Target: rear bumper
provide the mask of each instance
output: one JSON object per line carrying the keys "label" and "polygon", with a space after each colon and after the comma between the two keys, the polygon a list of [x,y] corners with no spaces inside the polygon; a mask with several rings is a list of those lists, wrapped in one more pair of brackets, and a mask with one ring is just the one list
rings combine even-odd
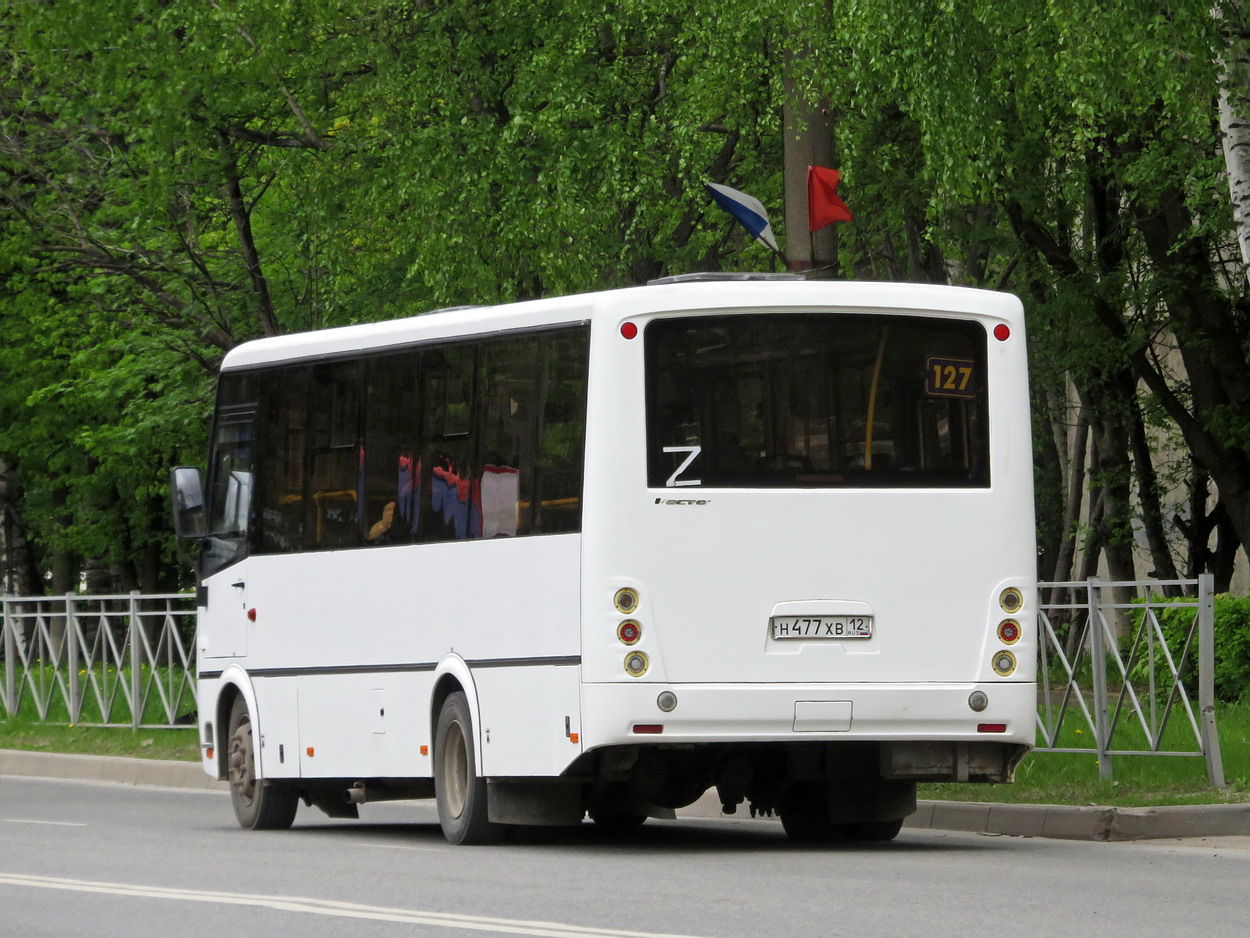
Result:
{"label": "rear bumper", "polygon": [[[789,685],[612,683],[582,685],[581,741],[586,750],[606,746],[651,743],[800,742],[805,741],[968,741],[1034,745],[1037,686],[1032,682],[997,683],[833,684],[793,684]],[[677,696],[677,706],[667,714],[659,709],[656,698],[666,690]],[[979,714],[969,707],[969,696],[976,690],[988,696],[989,705]],[[639,726],[652,728],[650,732],[638,733]],[[995,726],[989,733],[978,727]]]}

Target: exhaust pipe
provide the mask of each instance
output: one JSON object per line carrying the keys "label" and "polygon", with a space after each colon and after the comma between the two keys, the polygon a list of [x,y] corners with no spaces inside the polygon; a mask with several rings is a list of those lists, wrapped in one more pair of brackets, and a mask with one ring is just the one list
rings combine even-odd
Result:
{"label": "exhaust pipe", "polygon": [[358,783],[357,786],[346,789],[344,793],[345,804],[358,805],[366,803],[368,799],[368,792],[363,784]]}

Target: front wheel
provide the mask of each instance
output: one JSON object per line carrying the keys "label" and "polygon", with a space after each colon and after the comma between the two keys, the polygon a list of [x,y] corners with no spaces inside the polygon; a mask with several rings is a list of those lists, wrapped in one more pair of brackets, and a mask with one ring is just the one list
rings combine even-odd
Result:
{"label": "front wheel", "polygon": [[233,703],[229,723],[228,760],[228,776],[232,806],[240,826],[246,829],[288,829],[293,822],[298,806],[298,791],[293,787],[270,783],[257,777],[254,742],[251,719],[244,699],[238,696]]}
{"label": "front wheel", "polygon": [[477,775],[473,728],[467,700],[461,691],[448,696],[440,712],[435,737],[434,763],[436,800],[440,824],[445,837],[450,843],[471,845],[495,842],[503,836],[504,826],[489,822],[487,801],[486,780]]}

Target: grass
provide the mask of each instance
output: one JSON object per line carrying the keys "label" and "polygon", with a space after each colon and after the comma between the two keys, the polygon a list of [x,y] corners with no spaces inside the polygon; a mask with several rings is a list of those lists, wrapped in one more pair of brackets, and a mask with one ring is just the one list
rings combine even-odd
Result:
{"label": "grass", "polygon": [[[920,786],[919,797],[929,799],[990,802],[1101,805],[1129,807],[1250,802],[1250,696],[1241,702],[1216,704],[1216,715],[1226,790],[1211,788],[1203,757],[1137,756],[1112,756],[1113,780],[1101,780],[1096,753],[1032,752],[1020,763],[1013,784],[928,784]],[[1193,749],[1192,734],[1177,713],[1161,749]],[[1144,737],[1130,725],[1124,726],[1114,748],[1145,749]],[[1088,731],[1073,722],[1059,742],[1064,746],[1088,745]]]}
{"label": "grass", "polygon": [[9,716],[0,714],[0,748],[51,752],[182,760],[198,760],[197,734],[195,727],[133,729],[56,723],[41,723],[23,715]]}
{"label": "grass", "polygon": [[[50,752],[163,759],[198,760],[198,741],[195,727],[160,728],[167,718],[154,687],[162,686],[168,698],[177,702],[179,714],[194,707],[194,686],[181,668],[141,666],[140,694],[145,703],[143,722],[157,725],[138,729],[100,725],[128,720],[130,715],[118,688],[132,680],[130,669],[98,665],[77,672],[82,703],[77,722],[70,719],[63,688],[64,673],[49,665],[27,669],[19,712],[11,715],[0,705],[0,748]],[[47,720],[39,721],[35,699],[47,701]]]}

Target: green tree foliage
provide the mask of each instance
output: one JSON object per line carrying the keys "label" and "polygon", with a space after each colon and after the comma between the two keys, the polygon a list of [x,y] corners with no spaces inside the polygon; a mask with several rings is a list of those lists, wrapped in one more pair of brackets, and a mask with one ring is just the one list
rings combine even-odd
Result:
{"label": "green tree foliage", "polygon": [[[963,283],[1016,290],[1029,305],[1039,447],[1039,501],[1049,558],[1073,538],[1083,485],[1064,424],[1072,419],[1069,388],[1083,401],[1095,464],[1087,545],[1125,567],[1134,512],[1162,537],[1165,513],[1145,430],[1176,432],[1217,487],[1237,539],[1250,538],[1250,412],[1244,279],[1238,277],[1215,105],[1236,4],[1221,18],[1208,3],[989,3],[984,0],[836,0],[778,5],[684,0],[385,1],[363,6],[332,0],[59,0],[9,5],[0,18],[0,330],[0,451],[16,459],[25,482],[32,528],[56,590],[72,587],[87,561],[112,569],[114,586],[174,584],[179,568],[164,530],[164,472],[200,452],[214,369],[226,349],[258,335],[418,313],[444,304],[483,303],[635,283],[666,273],[717,268],[771,268],[774,261],[703,196],[703,181],[725,182],[780,207],[783,73],[787,60],[802,100],[828,102],[855,223],[840,228],[840,267],[847,276]],[[1175,346],[1184,370],[1163,354]]]}

